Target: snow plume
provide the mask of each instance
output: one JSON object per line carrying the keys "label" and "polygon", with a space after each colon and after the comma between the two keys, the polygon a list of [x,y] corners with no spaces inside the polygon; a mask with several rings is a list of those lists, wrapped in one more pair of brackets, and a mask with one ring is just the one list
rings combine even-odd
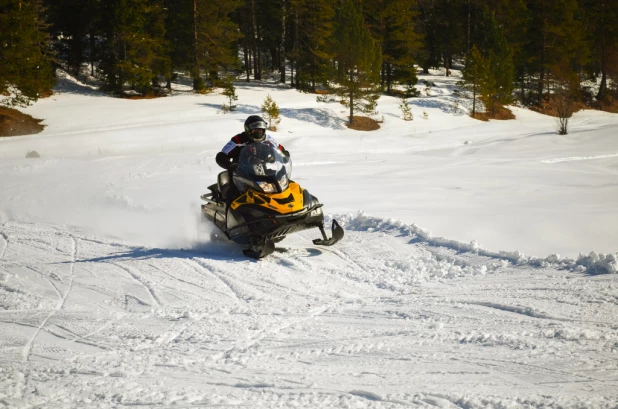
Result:
{"label": "snow plume", "polygon": [[406,224],[397,220],[370,216],[361,211],[354,215],[350,214],[337,217],[347,229],[361,231],[397,231],[400,235],[411,236],[411,242],[424,242],[431,246],[447,248],[459,252],[467,252],[487,257],[500,259],[518,265],[528,265],[534,267],[553,267],[591,274],[614,274],[618,272],[618,254],[598,254],[592,251],[588,256],[580,255],[576,260],[564,258],[557,254],[553,254],[544,258],[532,257],[527,256],[518,251],[492,251],[481,248],[476,241],[465,243],[439,237],[432,237],[430,232],[413,224]]}

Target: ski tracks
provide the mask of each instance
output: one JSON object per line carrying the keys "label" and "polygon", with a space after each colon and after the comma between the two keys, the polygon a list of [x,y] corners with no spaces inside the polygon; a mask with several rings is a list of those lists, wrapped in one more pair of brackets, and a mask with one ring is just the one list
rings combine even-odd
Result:
{"label": "ski tracks", "polygon": [[50,282],[57,292],[59,297],[59,300],[55,309],[53,309],[41,323],[36,330],[25,346],[22,354],[24,363],[25,362],[29,361],[31,355],[35,340],[40,332],[50,319],[64,307],[67,298],[73,286],[74,276],[74,271],[77,252],[77,246],[76,239],[72,236],[70,236],[72,246],[71,247],[70,265],[69,270],[70,281],[67,289],[63,295],[56,285],[50,280]]}
{"label": "ski tracks", "polygon": [[9,240],[7,235],[5,233],[1,232],[0,233],[0,238],[2,242],[1,244],[0,251],[0,261],[2,261],[4,257],[6,250],[8,247]]}
{"label": "ski tracks", "polygon": [[214,355],[213,357],[215,361],[231,361],[235,362],[239,360],[234,356],[237,354],[245,354],[252,348],[257,345],[268,336],[271,335],[276,334],[286,329],[313,319],[343,304],[346,300],[340,300],[329,304],[313,308],[305,315],[293,319],[285,320],[276,324],[267,326],[256,334],[248,337],[244,342],[237,343],[225,351]]}
{"label": "ski tracks", "polygon": [[204,261],[200,259],[193,258],[185,261],[198,271],[204,271],[219,280],[229,291],[229,293],[236,303],[240,304],[244,302],[246,304],[246,297],[244,297],[244,293],[237,288],[229,279],[223,276],[223,274],[215,272],[213,268]]}
{"label": "ski tracks", "polygon": [[[153,302],[156,306],[158,308],[162,306],[162,304],[151,285],[149,285],[146,281],[141,279],[141,278],[132,268],[128,267],[116,262],[112,262],[111,264],[117,267],[123,271],[127,274],[136,282],[146,290]],[[139,298],[132,296],[134,298],[139,302],[140,302]],[[125,295],[130,296],[129,293]]]}

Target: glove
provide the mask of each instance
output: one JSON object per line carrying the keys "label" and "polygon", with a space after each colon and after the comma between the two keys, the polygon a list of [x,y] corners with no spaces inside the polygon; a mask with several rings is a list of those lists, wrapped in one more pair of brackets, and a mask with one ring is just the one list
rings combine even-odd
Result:
{"label": "glove", "polygon": [[281,147],[281,150],[284,155],[288,157],[290,156],[289,150],[288,152],[285,148]]}
{"label": "glove", "polygon": [[231,163],[228,168],[229,171],[231,172],[235,171],[238,167],[238,164],[236,163]]}

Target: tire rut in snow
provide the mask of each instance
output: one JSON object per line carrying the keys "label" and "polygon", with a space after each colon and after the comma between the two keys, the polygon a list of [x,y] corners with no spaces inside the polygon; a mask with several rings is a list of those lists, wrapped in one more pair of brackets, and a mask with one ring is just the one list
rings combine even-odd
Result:
{"label": "tire rut in snow", "polygon": [[[117,262],[110,263],[127,273],[133,280],[141,285],[145,289],[156,306],[157,307],[161,307],[162,304],[155,293],[153,288],[146,282],[135,272],[130,267],[126,267]],[[127,296],[128,296],[137,301],[138,304],[151,305],[140,300],[137,296],[129,295],[125,294],[125,301]]]}
{"label": "tire rut in snow", "polygon": [[67,298],[73,286],[74,276],[74,268],[77,252],[76,238],[70,237],[72,245],[70,267],[70,283],[64,295],[62,295],[54,283],[50,281],[50,282],[58,293],[60,299],[55,309],[51,311],[49,315],[44,319],[26,345],[23,351],[23,361],[25,362],[29,361],[34,344],[34,342],[41,330],[52,317],[64,307]]}
{"label": "tire rut in snow", "polygon": [[201,271],[205,271],[216,278],[225,285],[226,288],[228,288],[230,293],[237,303],[247,303],[246,297],[244,297],[244,293],[237,288],[232,281],[225,277],[220,273],[215,272],[213,268],[204,261],[199,259],[191,259],[186,261],[189,263],[197,266]]}
{"label": "tire rut in snow", "polygon": [[0,249],[0,261],[2,261],[4,257],[6,250],[8,247],[9,240],[7,235],[5,233],[1,232],[0,233],[0,239],[2,239],[2,246]]}

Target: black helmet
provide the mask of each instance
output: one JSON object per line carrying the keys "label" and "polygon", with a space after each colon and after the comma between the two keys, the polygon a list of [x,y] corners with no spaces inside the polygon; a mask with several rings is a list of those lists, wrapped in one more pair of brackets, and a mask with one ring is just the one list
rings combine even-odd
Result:
{"label": "black helmet", "polygon": [[248,135],[250,139],[254,142],[260,142],[264,141],[266,136],[265,132],[267,127],[267,124],[263,118],[257,115],[250,115],[246,120],[244,124],[244,128]]}

